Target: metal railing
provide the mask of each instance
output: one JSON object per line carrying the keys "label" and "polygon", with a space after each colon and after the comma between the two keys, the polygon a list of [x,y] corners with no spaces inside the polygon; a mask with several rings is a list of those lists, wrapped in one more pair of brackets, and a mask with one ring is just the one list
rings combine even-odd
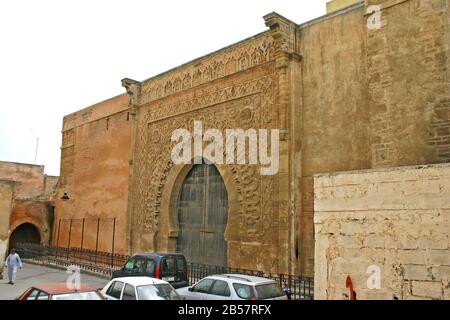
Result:
{"label": "metal railing", "polygon": [[45,245],[35,244],[26,244],[20,243],[15,248],[16,250],[22,258],[63,266],[76,265],[83,269],[107,275],[111,275],[113,271],[121,268],[125,264],[129,257],[126,255],[114,254],[87,249],[54,247]]}
{"label": "metal railing", "polygon": [[[87,249],[54,247],[40,244],[26,244],[22,243],[17,245],[15,249],[23,259],[31,259],[42,262],[63,266],[76,265],[83,269],[107,275],[112,275],[113,271],[120,269],[126,263],[130,256],[126,255],[114,254]],[[242,274],[268,278],[276,281],[283,288],[287,289],[290,293],[293,300],[312,300],[314,297],[314,283],[313,278],[300,276],[274,273],[268,273],[257,271],[244,269],[221,267],[195,263],[188,263],[188,272],[189,284],[192,285],[203,278],[207,276],[218,274]]]}

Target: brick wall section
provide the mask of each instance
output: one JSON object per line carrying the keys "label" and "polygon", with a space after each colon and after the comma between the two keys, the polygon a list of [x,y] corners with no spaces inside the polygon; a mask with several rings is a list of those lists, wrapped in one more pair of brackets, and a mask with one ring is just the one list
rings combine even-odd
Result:
{"label": "brick wall section", "polygon": [[449,70],[449,0],[366,0],[366,5],[381,5],[382,25],[381,29],[367,30],[368,87],[372,153],[372,167],[412,165],[450,161],[450,93]]}
{"label": "brick wall section", "polygon": [[[450,299],[450,236],[450,164],[407,167],[316,175],[314,179],[315,201],[315,298],[320,299],[341,299],[348,290],[345,286],[346,275],[351,275],[358,299],[392,299],[396,297],[400,299]],[[367,289],[367,268],[372,265],[381,267],[381,289]]]}

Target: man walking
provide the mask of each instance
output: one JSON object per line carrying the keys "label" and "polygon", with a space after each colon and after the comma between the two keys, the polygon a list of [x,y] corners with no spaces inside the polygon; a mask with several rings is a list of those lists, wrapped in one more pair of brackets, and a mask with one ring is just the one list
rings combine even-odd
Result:
{"label": "man walking", "polygon": [[14,285],[14,283],[16,278],[17,268],[22,269],[22,264],[21,260],[19,256],[15,251],[15,249],[12,249],[5,262],[5,267],[7,268],[8,272],[9,284]]}

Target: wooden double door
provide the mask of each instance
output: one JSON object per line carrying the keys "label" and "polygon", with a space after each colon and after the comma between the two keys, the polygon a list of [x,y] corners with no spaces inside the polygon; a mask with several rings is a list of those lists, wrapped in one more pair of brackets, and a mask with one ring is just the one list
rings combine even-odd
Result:
{"label": "wooden double door", "polygon": [[215,266],[227,266],[227,246],[224,235],[227,223],[227,191],[221,175],[214,165],[202,164],[198,164],[193,166],[183,182],[177,205],[177,210],[179,226],[179,233],[177,241],[177,252],[184,254],[189,262],[200,263]]}

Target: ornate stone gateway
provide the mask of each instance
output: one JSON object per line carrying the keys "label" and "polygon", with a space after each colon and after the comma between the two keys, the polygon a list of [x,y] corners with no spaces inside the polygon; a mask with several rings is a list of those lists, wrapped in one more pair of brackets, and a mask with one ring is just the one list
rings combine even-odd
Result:
{"label": "ornate stone gateway", "polygon": [[179,235],[177,241],[177,252],[183,253],[190,262],[202,263],[217,266],[227,266],[227,245],[224,236],[225,229],[227,224],[227,192],[221,176],[217,169],[214,165],[198,164],[193,167],[186,177],[182,185],[180,195],[177,204],[177,211],[179,226]]}
{"label": "ornate stone gateway", "polygon": [[[130,95],[130,116],[132,128],[131,152],[129,161],[132,173],[130,177],[129,208],[127,219],[130,252],[148,251],[183,252],[190,261],[237,268],[294,274],[301,256],[297,229],[300,224],[301,193],[298,185],[301,180],[301,131],[299,127],[301,102],[294,93],[301,89],[301,58],[298,53],[299,45],[296,24],[274,13],[264,17],[270,30],[142,82],[123,78],[122,83]],[[259,165],[216,163],[216,167],[193,167],[172,162],[171,154],[178,141],[171,140],[174,130],[191,130],[197,122],[201,122],[203,130],[215,129],[224,136],[228,129],[280,130],[279,170],[274,175],[261,175]],[[210,194],[208,189],[222,188]],[[249,159],[249,150],[245,150],[245,157]],[[226,200],[226,206],[220,203]]]}

